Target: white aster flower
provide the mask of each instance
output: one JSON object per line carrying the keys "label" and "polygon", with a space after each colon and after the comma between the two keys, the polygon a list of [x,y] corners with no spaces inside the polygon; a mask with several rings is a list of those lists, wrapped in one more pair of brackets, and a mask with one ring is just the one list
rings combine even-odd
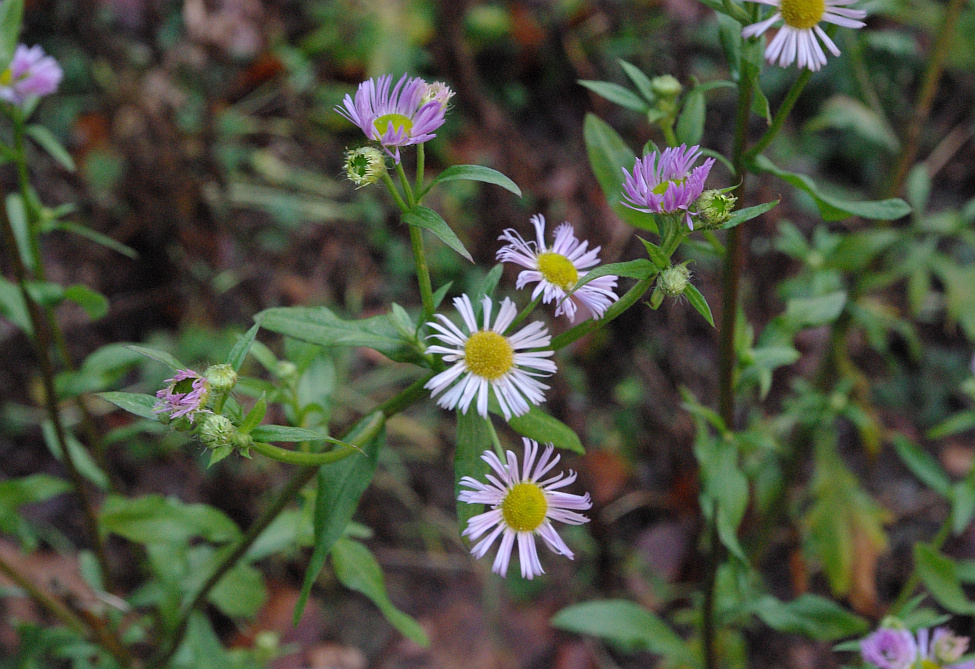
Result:
{"label": "white aster flower", "polygon": [[506,229],[498,239],[510,242],[497,251],[497,260],[504,262],[512,262],[528,269],[519,273],[516,284],[519,290],[529,283],[538,282],[532,294],[533,300],[541,294],[544,303],[557,302],[556,317],[564,313],[570,322],[575,322],[578,309],[584,318],[600,318],[619,297],[613,290],[617,286],[618,277],[611,275],[596,278],[569,295],[569,291],[594,267],[599,264],[598,256],[601,246],[588,250],[588,242],[577,239],[569,222],[564,222],[555,229],[554,241],[551,247],[546,246],[544,239],[545,221],[543,215],[534,215],[531,220],[536,230],[536,241],[526,241],[513,228]]}
{"label": "white aster flower", "polygon": [[539,444],[533,440],[524,437],[525,452],[523,466],[520,473],[516,455],[509,449],[506,464],[492,451],[486,451],[481,455],[495,473],[486,475],[487,484],[465,475],[459,484],[471,489],[459,492],[458,500],[465,503],[489,505],[492,509],[471,518],[463,534],[473,541],[488,533],[470,550],[476,559],[483,557],[498,537],[502,537],[492,568],[493,573],[506,576],[514,543],[517,538],[521,575],[528,580],[544,572],[538,556],[534,537],[538,534],[553,553],[573,559],[574,555],[555,530],[551,521],[577,525],[588,522],[588,518],[576,512],[592,507],[589,494],[577,495],[559,491],[575,481],[576,473],[570,470],[567,476],[563,472],[540,481],[559,461],[560,455],[553,455],[554,447],[550,443],[535,464]]}
{"label": "white aster flower", "polygon": [[439,406],[448,409],[460,408],[465,415],[476,395],[478,412],[483,418],[488,414],[489,387],[493,390],[505,419],[525,414],[531,409],[528,403],[540,404],[548,387],[533,377],[548,376],[556,372],[556,365],[550,358],[555,352],[551,350],[525,351],[549,346],[551,339],[542,323],[535,321],[508,337],[504,334],[518,313],[514,304],[508,297],[502,301],[496,320],[491,326],[492,302],[490,297],[483,297],[483,328],[478,328],[470,298],[465,294],[453,301],[466,326],[467,334],[443,315],[436,315],[440,322],[427,323],[437,332],[431,335],[445,345],[428,346],[428,352],[442,355],[445,362],[453,363],[450,368],[430,379],[425,386],[433,397],[446,390],[437,402]]}
{"label": "white aster flower", "polygon": [[773,6],[777,9],[770,17],[758,23],[745,27],[742,32],[743,37],[756,37],[763,34],[774,23],[781,19],[784,24],[766,48],[765,57],[770,63],[775,63],[786,68],[796,61],[798,67],[817,71],[828,61],[819,41],[820,39],[834,56],[840,56],[840,51],[818,23],[823,21],[850,28],[859,28],[865,25],[860,19],[866,18],[866,11],[845,7],[857,0],[749,0]]}

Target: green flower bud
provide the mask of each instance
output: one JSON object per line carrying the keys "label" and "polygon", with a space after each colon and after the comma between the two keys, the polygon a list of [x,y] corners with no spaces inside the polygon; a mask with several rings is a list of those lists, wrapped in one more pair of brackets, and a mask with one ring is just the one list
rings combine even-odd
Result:
{"label": "green flower bud", "polygon": [[224,448],[233,446],[234,439],[239,434],[237,428],[229,419],[222,415],[216,414],[206,414],[200,424],[198,435],[202,443],[209,448],[214,449]]}
{"label": "green flower bud", "polygon": [[237,383],[238,376],[236,371],[229,364],[218,364],[210,366],[206,369],[205,374],[211,391],[221,393],[225,393],[231,391]]}
{"label": "green flower bud", "polygon": [[358,188],[375,183],[381,179],[386,172],[386,165],[385,156],[375,147],[367,146],[345,152],[345,169],[348,179],[354,183]]}
{"label": "green flower bud", "polygon": [[297,378],[298,370],[297,366],[289,361],[279,361],[276,366],[274,373],[277,377],[283,380],[291,380]]}
{"label": "green flower bud", "polygon": [[663,98],[675,98],[682,92],[683,88],[679,81],[671,75],[663,75],[655,77],[651,81],[651,87],[655,94]]}
{"label": "green flower bud", "polygon": [[720,225],[729,219],[737,201],[736,197],[718,190],[711,189],[703,192],[695,203],[698,214],[698,220],[706,226],[712,227]]}
{"label": "green flower bud", "polygon": [[254,440],[249,434],[245,434],[236,430],[232,437],[231,442],[234,448],[240,451],[248,451],[253,446]]}
{"label": "green flower bud", "polygon": [[682,265],[673,266],[661,272],[658,277],[657,282],[657,286],[663,294],[673,297],[678,297],[682,295],[689,282],[691,273],[683,263]]}

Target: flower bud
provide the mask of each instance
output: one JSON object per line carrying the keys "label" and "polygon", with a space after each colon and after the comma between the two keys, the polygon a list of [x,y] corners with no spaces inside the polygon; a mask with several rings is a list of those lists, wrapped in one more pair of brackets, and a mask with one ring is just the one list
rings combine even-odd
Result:
{"label": "flower bud", "polygon": [[232,447],[235,437],[238,433],[236,426],[229,419],[222,415],[216,414],[207,414],[201,422],[198,433],[199,438],[202,443],[209,448],[214,449]]}
{"label": "flower bud", "polygon": [[375,147],[366,146],[346,151],[345,169],[347,177],[358,188],[375,183],[380,180],[386,172],[385,156]]}
{"label": "flower bud", "polygon": [[235,370],[229,364],[217,364],[206,368],[205,375],[210,385],[210,389],[215,392],[224,393],[231,391],[237,383],[238,376]]}
{"label": "flower bud", "polygon": [[964,655],[968,648],[970,638],[957,635],[946,627],[940,627],[934,630],[931,648],[931,653],[936,661],[942,664],[955,663]]}
{"label": "flower bud", "polygon": [[442,82],[434,82],[426,85],[426,89],[421,99],[421,103],[424,105],[434,101],[438,102],[442,107],[446,107],[450,98],[454,96],[454,91],[448,86]]}
{"label": "flower bud", "polygon": [[730,217],[737,199],[735,196],[716,190],[712,189],[704,191],[696,201],[695,206],[698,213],[698,219],[706,226],[717,226],[727,221]]}
{"label": "flower bud", "polygon": [[652,78],[651,82],[651,87],[655,94],[663,98],[675,98],[682,92],[683,88],[679,81],[671,75],[663,75]]}
{"label": "flower bud", "polygon": [[665,296],[678,297],[682,295],[689,282],[691,273],[683,263],[682,265],[673,266],[661,272],[658,277],[657,282],[657,286]]}

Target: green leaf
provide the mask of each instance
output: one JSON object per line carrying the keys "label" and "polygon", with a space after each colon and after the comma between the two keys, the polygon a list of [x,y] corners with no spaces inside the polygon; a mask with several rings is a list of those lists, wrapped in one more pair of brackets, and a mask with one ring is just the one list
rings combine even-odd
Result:
{"label": "green leaf", "polygon": [[98,396],[124,410],[139,416],[152,420],[157,420],[157,414],[152,411],[158,399],[151,395],[113,391],[98,393]]}
{"label": "green leaf", "polygon": [[702,317],[704,317],[712,327],[715,327],[713,316],[705,298],[694,285],[688,282],[683,294]]}
{"label": "green leaf", "polygon": [[12,323],[31,337],[33,330],[31,319],[18,284],[8,281],[0,275],[0,313]]}
{"label": "green leaf", "polygon": [[617,59],[624,71],[636,87],[640,94],[649,102],[655,101],[656,97],[651,79],[637,67],[622,59]]}
{"label": "green leaf", "polygon": [[198,536],[215,543],[225,543],[239,538],[240,532],[236,524],[220,510],[204,504],[185,504],[177,499],[153,495],[129,498],[110,494],[103,503],[99,517],[99,524],[103,532],[117,534],[133,542],[147,545],[158,544],[185,544],[192,538]]}
{"label": "green leaf", "polygon": [[551,625],[560,629],[601,638],[629,652],[645,651],[664,656],[673,663],[694,667],[700,666],[701,660],[685,641],[672,630],[670,626],[654,614],[636,603],[624,600],[602,600],[573,605],[559,611],[551,620]]}
{"label": "green leaf", "polygon": [[320,467],[318,472],[314,519],[314,529],[315,547],[305,575],[300,595],[293,614],[294,625],[298,623],[315,580],[334,544],[343,534],[355,511],[361,496],[370,483],[374,475],[380,446],[385,441],[384,428],[385,420],[381,412],[375,412],[361,420],[345,440],[360,447],[364,450],[363,456],[350,457],[333,464]]}
{"label": "green leaf", "polygon": [[579,80],[578,83],[606,99],[625,108],[642,113],[648,112],[650,108],[649,103],[629,89],[617,84],[603,81]]}
{"label": "green leaf", "polygon": [[951,498],[952,502],[952,530],[955,535],[961,534],[968,526],[975,514],[975,481],[969,476],[953,485]]}
{"label": "green leaf", "polygon": [[4,0],[0,5],[0,71],[6,70],[11,62],[18,42],[24,6],[24,0]]}
{"label": "green leaf", "polygon": [[30,522],[17,513],[18,509],[24,505],[44,501],[72,490],[73,486],[68,481],[43,474],[32,474],[32,475],[0,482],[0,532],[18,536],[24,546],[31,550],[36,544],[36,537]]}
{"label": "green leaf", "polygon": [[403,214],[403,221],[410,225],[429,230],[442,241],[469,261],[474,262],[471,256],[455,233],[438,213],[431,209],[421,206],[415,206],[409,211]]}
{"label": "green leaf", "polygon": [[763,155],[755,157],[754,166],[758,171],[773,174],[811,195],[819,208],[821,214],[826,221],[839,221],[854,215],[873,220],[896,220],[911,213],[911,208],[906,202],[898,198],[875,201],[849,201],[823,194],[808,176],[788,172],[779,168]]}
{"label": "green leaf", "polygon": [[508,421],[508,425],[522,436],[533,439],[541,444],[552,443],[555,447],[571,451],[580,454],[585,454],[585,450],[577,434],[571,428],[555,418],[545,413],[536,406],[531,406],[529,412],[520,416],[514,416]]}
{"label": "green leaf", "polygon": [[819,114],[804,126],[807,131],[814,132],[827,128],[854,132],[863,139],[894,153],[900,149],[900,143],[896,134],[884,118],[862,102],[846,95],[834,95],[823,105]]}
{"label": "green leaf", "polygon": [[500,172],[487,167],[476,165],[453,165],[440,172],[428,185],[424,193],[437,184],[455,180],[469,180],[492,184],[500,186],[520,197],[522,193],[519,187],[509,178]]}
{"label": "green leaf", "polygon": [[950,417],[929,430],[927,434],[928,438],[933,439],[939,439],[954,434],[972,429],[975,425],[975,410],[966,410]]}
{"label": "green leaf", "polygon": [[326,347],[339,346],[359,346],[371,348],[398,362],[421,362],[422,358],[417,352],[410,341],[404,339],[385,314],[358,320],[344,320],[325,307],[282,307],[264,310],[255,316],[255,321],[265,329],[292,337],[299,340]]}
{"label": "green leaf", "polygon": [[249,433],[254,439],[264,442],[296,442],[307,441],[311,442],[324,441],[338,445],[351,446],[340,440],[313,430],[304,428],[278,425],[258,425]]}
{"label": "green leaf", "polygon": [[591,167],[613,211],[626,222],[639,228],[657,232],[657,227],[653,216],[633,210],[621,204],[622,192],[624,180],[623,169],[633,170],[636,160],[636,156],[611,127],[595,115],[587,113],[584,123],[584,137]]}
{"label": "green leaf", "polygon": [[791,634],[798,634],[815,640],[832,642],[840,639],[863,634],[869,629],[868,621],[830,600],[816,595],[804,594],[786,604],[771,596],[765,596],[753,605],[754,612],[770,627],[778,631]]}
{"label": "green leaf", "polygon": [[503,274],[503,265],[500,262],[493,267],[489,271],[477,289],[471,300],[475,315],[479,317],[482,310],[481,302],[484,295],[493,296]]}
{"label": "green leaf", "polygon": [[660,271],[667,270],[670,266],[670,261],[669,259],[658,246],[640,237],[638,237],[648,253],[650,259]]}
{"label": "green leaf", "polygon": [[254,567],[245,563],[239,563],[223,576],[207,597],[207,601],[217,607],[224,615],[234,618],[249,618],[254,616],[267,599],[267,591],[262,573]]}
{"label": "green leaf", "polygon": [[[30,245],[31,234],[27,218],[25,203],[19,193],[9,193],[5,200],[5,208],[17,245],[23,264],[29,269],[34,270],[34,260]],[[0,6],[7,6],[4,1]]]}
{"label": "green leaf", "polygon": [[781,200],[775,200],[762,204],[735,211],[727,221],[717,227],[720,229],[727,229],[735,227],[742,223],[757,217],[775,207]]}
{"label": "green leaf", "polygon": [[407,638],[424,647],[429,646],[429,638],[417,621],[396,607],[389,599],[380,565],[366,546],[359,542],[340,538],[335,544],[332,551],[332,558],[336,576],[340,582],[348,588],[364,594],[378,607],[388,621]]}
{"label": "green leaf", "polygon": [[175,371],[184,369],[188,369],[182,362],[169,353],[158,349],[131,344],[124,345],[131,350],[165,365]]}
{"label": "green leaf", "polygon": [[637,260],[601,265],[587,272],[573,288],[572,292],[598,278],[609,275],[643,280],[658,273],[655,264],[646,259],[637,259]]}
{"label": "green leaf", "polygon": [[72,157],[70,154],[47,128],[39,125],[29,125],[26,129],[26,134],[66,169],[71,172],[76,172],[76,166]]}
{"label": "green leaf", "polygon": [[696,87],[685,96],[683,106],[677,121],[675,130],[678,141],[689,146],[698,144],[703,136],[706,113],[706,102],[703,89]]}
{"label": "green leaf", "polygon": [[139,255],[134,249],[103,234],[86,227],[70,221],[56,221],[49,225],[51,230],[59,230],[72,233],[86,238],[96,243],[132,259],[138,259]]}
{"label": "green leaf", "polygon": [[260,323],[255,323],[247,332],[238,339],[231,351],[228,357],[227,362],[235,371],[239,371],[254,340],[260,327]]}
{"label": "green leaf", "polygon": [[793,298],[788,301],[786,311],[784,315],[787,320],[797,327],[816,327],[828,324],[838,318],[846,303],[847,295],[845,291],[837,291],[823,296],[807,298]]}
{"label": "green leaf", "polygon": [[244,418],[240,427],[239,431],[244,434],[249,434],[262,422],[267,410],[267,402],[266,397],[263,393]]}
{"label": "green leaf", "polygon": [[970,615],[975,614],[975,603],[968,600],[961,586],[955,562],[949,558],[940,554],[935,548],[930,545],[918,542],[914,547],[914,555],[917,572],[928,591],[940,605],[954,613],[962,615]]}
{"label": "green leaf", "polygon": [[719,538],[731,553],[746,563],[747,559],[737,537],[738,528],[742,520],[749,501],[749,488],[747,479],[740,469],[738,462],[738,449],[734,443],[722,438],[715,438],[694,449],[700,464],[704,487],[704,495],[713,500],[716,511],[716,525]]}
{"label": "green leaf", "polygon": [[91,320],[98,320],[107,314],[109,307],[109,301],[104,295],[81,284],[76,284],[66,288],[63,295],[65,299],[72,301],[83,309]]}
{"label": "green leaf", "polygon": [[[457,418],[456,441],[454,459],[454,496],[456,500],[460,492],[465,489],[460,486],[460,479],[467,475],[482,482],[489,468],[486,462],[481,459],[481,455],[493,447],[491,428],[486,419],[481,417],[474,411],[469,411],[465,414],[459,411],[455,413]],[[470,518],[484,511],[484,505],[457,501],[456,506],[458,527],[463,531],[467,526]]]}
{"label": "green leaf", "polygon": [[901,460],[916,477],[937,493],[946,498],[950,498],[952,491],[952,482],[935,459],[911,440],[901,434],[895,434],[891,440],[897,453]]}
{"label": "green leaf", "polygon": [[[65,428],[61,428],[65,430],[64,435],[65,445],[73,462],[75,467],[80,475],[102,490],[108,490],[109,482],[107,475],[97,464],[87,449]],[[59,462],[63,462],[63,455],[62,446],[59,442],[54,425],[50,420],[45,420],[42,424],[42,433],[46,444],[52,454]]]}

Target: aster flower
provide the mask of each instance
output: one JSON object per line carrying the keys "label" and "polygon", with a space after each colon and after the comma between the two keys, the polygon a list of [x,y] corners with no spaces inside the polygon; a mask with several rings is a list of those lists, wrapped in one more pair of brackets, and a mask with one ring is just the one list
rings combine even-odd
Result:
{"label": "aster flower", "polygon": [[173,378],[166,380],[167,386],[156,393],[158,400],[153,409],[153,413],[166,413],[171,420],[186,416],[192,424],[197,414],[208,412],[205,405],[209,395],[209,384],[206,378],[192,370],[184,369],[177,371]]}
{"label": "aster flower", "polygon": [[56,91],[63,76],[63,70],[54,58],[46,55],[43,49],[39,46],[28,47],[20,43],[16,48],[13,58],[8,68],[0,74],[0,98],[15,105],[21,105],[29,98],[49,95]]}
{"label": "aster flower", "polygon": [[913,667],[918,655],[918,648],[914,637],[910,630],[882,627],[859,642],[861,653],[864,660],[873,664],[880,669],[909,669]]}
{"label": "aster flower", "polygon": [[540,481],[560,460],[549,443],[535,464],[539,445],[533,440],[524,437],[525,452],[523,466],[520,472],[515,454],[509,450],[504,464],[493,451],[485,451],[481,457],[494,471],[486,476],[487,484],[465,475],[459,484],[471,489],[459,492],[458,500],[465,503],[490,505],[491,509],[471,518],[463,534],[473,541],[486,534],[471,550],[475,558],[482,558],[500,535],[502,539],[492,567],[494,573],[505,576],[509,565],[514,544],[517,538],[521,575],[528,580],[544,572],[537,553],[535,535],[539,535],[552,552],[573,559],[574,555],[553,527],[552,520],[575,525],[586,523],[589,519],[575,511],[591,509],[591,496],[566,493],[559,490],[575,482],[576,473],[570,470],[567,476],[562,473]]}
{"label": "aster flower", "polygon": [[451,89],[441,85],[442,89],[429,84],[420,78],[412,78],[404,74],[391,90],[392,75],[380,76],[378,80],[370,79],[360,84],[354,99],[347,94],[343,101],[344,107],[336,107],[337,112],[361,128],[368,138],[378,142],[399,162],[399,147],[423,143],[435,137],[434,132],[444,123],[445,107]]}
{"label": "aster flower", "polygon": [[513,229],[506,229],[498,239],[510,242],[497,251],[497,260],[504,262],[512,262],[528,269],[519,273],[516,284],[518,290],[530,283],[538,282],[532,294],[533,300],[541,294],[544,303],[557,302],[555,316],[565,314],[570,322],[575,322],[578,309],[585,318],[600,318],[609,306],[620,298],[613,291],[617,284],[618,277],[611,275],[596,278],[569,295],[569,291],[586,275],[588,270],[599,264],[598,256],[601,246],[587,251],[588,242],[577,240],[569,223],[563,223],[556,228],[552,247],[547,247],[544,240],[545,218],[538,214],[530,219],[536,230],[536,242],[526,241]]}
{"label": "aster flower", "polygon": [[929,629],[922,629],[917,631],[919,655],[925,667],[931,666],[943,669],[975,669],[975,661],[971,660],[963,662],[957,662],[967,651],[970,638],[957,635],[947,627],[937,627],[931,636]]}
{"label": "aster flower", "polygon": [[525,351],[549,346],[551,339],[542,323],[535,321],[508,337],[504,334],[515,318],[517,309],[508,297],[502,301],[496,320],[491,325],[492,299],[486,295],[483,299],[483,328],[478,328],[470,298],[466,294],[452,300],[464,322],[466,333],[443,315],[436,315],[440,322],[427,323],[437,332],[429,336],[445,344],[429,346],[426,351],[442,355],[445,362],[453,364],[450,368],[430,379],[425,386],[434,397],[444,391],[437,404],[446,409],[460,408],[465,415],[476,395],[478,413],[485,418],[488,412],[489,388],[493,390],[505,419],[525,414],[530,410],[529,402],[537,405],[544,401],[543,391],[549,387],[534,378],[554,374],[557,366],[549,358],[555,353],[551,350]]}
{"label": "aster flower", "polygon": [[743,28],[742,37],[758,37],[781,18],[783,25],[769,43],[764,55],[769,62],[786,68],[795,61],[798,67],[816,71],[828,62],[819,40],[837,57],[841,52],[819,24],[823,21],[850,28],[862,28],[865,24],[860,20],[866,17],[866,11],[846,7],[857,0],[749,0],[773,6],[777,10],[769,18]]}
{"label": "aster flower", "polygon": [[669,147],[661,153],[654,152],[637,160],[631,174],[624,168],[624,195],[629,201],[623,200],[623,204],[638,211],[657,214],[671,214],[683,212],[686,223],[693,231],[693,221],[690,209],[703,192],[705,181],[716,159],[708,157],[701,166],[692,168],[701,154],[699,146],[688,147],[683,144],[677,147]]}

